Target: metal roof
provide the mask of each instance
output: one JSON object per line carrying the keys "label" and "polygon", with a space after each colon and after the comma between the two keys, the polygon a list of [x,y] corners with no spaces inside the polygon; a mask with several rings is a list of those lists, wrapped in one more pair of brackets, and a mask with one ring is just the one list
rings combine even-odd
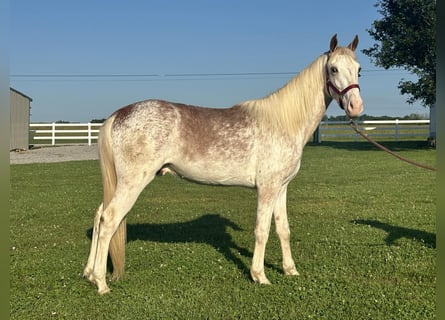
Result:
{"label": "metal roof", "polygon": [[31,101],[32,101],[32,98],[17,90],[11,87],[10,86],[10,90],[16,92],[18,94],[19,94],[28,99]]}

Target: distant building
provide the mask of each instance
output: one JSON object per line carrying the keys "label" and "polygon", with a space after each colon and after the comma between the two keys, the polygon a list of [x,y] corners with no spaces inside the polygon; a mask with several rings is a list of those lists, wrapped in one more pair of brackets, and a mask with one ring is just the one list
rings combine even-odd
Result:
{"label": "distant building", "polygon": [[30,114],[31,103],[32,99],[28,96],[15,89],[10,88],[10,150],[28,150],[29,146],[29,136]]}

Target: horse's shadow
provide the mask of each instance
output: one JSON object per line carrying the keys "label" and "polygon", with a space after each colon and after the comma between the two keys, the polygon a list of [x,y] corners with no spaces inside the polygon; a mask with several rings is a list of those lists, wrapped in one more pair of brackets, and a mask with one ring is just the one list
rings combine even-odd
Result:
{"label": "horse's shadow", "polygon": [[[250,272],[248,266],[242,261],[241,256],[251,259],[253,255],[250,251],[236,244],[227,229],[230,228],[236,231],[243,231],[240,227],[230,220],[217,214],[206,214],[196,219],[185,222],[158,224],[143,223],[133,224],[127,224],[127,243],[138,240],[165,243],[203,243],[211,246],[225,257],[227,260],[232,262],[243,274],[246,278],[250,278]],[[87,236],[92,239],[92,229],[88,229]],[[276,266],[265,263],[265,266],[276,269]]]}
{"label": "horse's shadow", "polygon": [[417,241],[428,247],[436,248],[436,234],[420,230],[402,227],[395,226],[375,220],[363,220],[359,219],[350,221],[355,224],[359,224],[366,225],[383,230],[383,231],[387,232],[387,236],[385,239],[386,245],[394,245],[399,238],[405,238]]}

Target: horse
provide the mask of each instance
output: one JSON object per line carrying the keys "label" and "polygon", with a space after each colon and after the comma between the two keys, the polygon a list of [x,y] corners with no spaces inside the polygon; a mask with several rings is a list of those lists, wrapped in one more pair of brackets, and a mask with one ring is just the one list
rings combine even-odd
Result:
{"label": "horse", "polygon": [[172,173],[194,182],[206,184],[243,186],[257,189],[257,207],[256,224],[254,229],[255,243],[250,272],[253,281],[262,284],[270,284],[265,274],[264,265],[265,249],[273,216],[282,251],[282,264],[285,275],[299,275],[291,254],[290,233],[286,205],[287,187],[299,170],[304,147],[321,120],[329,104],[335,100],[349,118],[356,118],[364,110],[358,82],[360,67],[355,52],[359,40],[357,34],[347,47],[338,46],[336,33],[330,40],[329,49],[278,90],[262,98],[239,103],[229,108],[211,108],[153,99],[133,103],[117,110],[106,120],[101,128],[98,140],[99,159],[103,185],[103,200],[95,213],[90,253],[83,275],[96,286],[99,294],[104,294],[110,291],[106,281],[108,252],[110,256],[113,268],[112,280],[121,279],[124,273],[126,234],[126,216],[142,191],[157,175]]}

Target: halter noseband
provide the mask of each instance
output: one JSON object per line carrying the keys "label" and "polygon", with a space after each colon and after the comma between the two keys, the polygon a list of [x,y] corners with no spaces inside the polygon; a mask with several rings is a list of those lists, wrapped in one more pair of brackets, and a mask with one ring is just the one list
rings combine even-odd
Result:
{"label": "halter noseband", "polygon": [[[329,76],[329,72],[327,69],[327,65],[326,63],[327,80],[326,84],[327,88],[327,92],[331,95],[331,97],[335,99],[330,92],[331,88],[339,97],[338,103],[340,107],[344,110],[343,101],[343,96],[350,90],[356,88],[360,91],[360,87],[359,84],[352,84],[348,86],[342,90],[340,90],[330,81]],[[329,54],[328,56],[328,62],[329,60]]]}
{"label": "halter noseband", "polygon": [[332,89],[338,96],[339,94],[339,100],[338,102],[341,108],[344,109],[343,102],[342,98],[348,91],[354,88],[356,88],[360,90],[360,88],[359,84],[352,84],[348,86],[341,91],[331,82],[329,78],[327,80],[327,88],[329,95],[330,93],[329,89]]}

